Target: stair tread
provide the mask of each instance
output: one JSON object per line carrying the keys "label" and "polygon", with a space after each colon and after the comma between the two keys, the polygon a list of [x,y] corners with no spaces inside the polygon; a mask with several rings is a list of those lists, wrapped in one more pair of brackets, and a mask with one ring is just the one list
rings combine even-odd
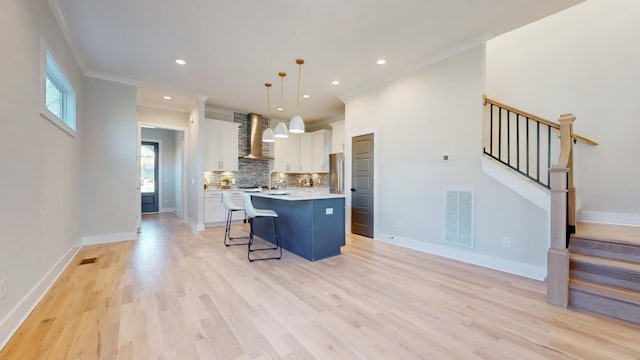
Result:
{"label": "stair tread", "polygon": [[576,232],[573,236],[584,239],[632,244],[640,246],[640,227],[606,224],[584,222],[580,222],[576,228]]}
{"label": "stair tread", "polygon": [[640,306],[640,292],[632,290],[586,281],[575,279],[570,279],[569,284],[570,289],[579,290],[590,293],[631,303]]}
{"label": "stair tread", "polygon": [[640,263],[614,259],[596,256],[587,255],[571,252],[570,257],[571,261],[581,262],[610,268],[619,269],[640,273]]}

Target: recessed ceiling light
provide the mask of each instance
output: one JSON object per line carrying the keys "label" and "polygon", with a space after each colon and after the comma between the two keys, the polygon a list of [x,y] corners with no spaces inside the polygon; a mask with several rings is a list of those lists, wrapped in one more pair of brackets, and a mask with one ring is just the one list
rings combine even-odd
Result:
{"label": "recessed ceiling light", "polygon": [[376,61],[376,64],[381,65],[382,65],[386,64],[386,60],[384,59],[380,59]]}
{"label": "recessed ceiling light", "polygon": [[331,82],[331,85],[338,85],[341,83],[337,80],[335,80]]}
{"label": "recessed ceiling light", "polygon": [[173,98],[170,96],[164,96],[162,97],[166,100],[170,100]]}
{"label": "recessed ceiling light", "polygon": [[280,111],[282,111],[285,110],[281,107],[279,107],[275,110]]}
{"label": "recessed ceiling light", "polygon": [[186,61],[182,59],[177,59],[176,58],[175,63],[181,65],[185,65],[186,63]]}
{"label": "recessed ceiling light", "polygon": [[305,94],[304,93],[303,98],[307,99],[311,97],[310,96],[309,94]]}

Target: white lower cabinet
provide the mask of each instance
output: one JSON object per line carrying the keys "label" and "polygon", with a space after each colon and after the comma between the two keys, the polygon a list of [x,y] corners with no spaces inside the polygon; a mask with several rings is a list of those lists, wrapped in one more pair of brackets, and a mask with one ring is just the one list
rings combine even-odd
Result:
{"label": "white lower cabinet", "polygon": [[206,191],[204,199],[204,222],[207,223],[224,222],[226,213],[221,201],[221,192],[217,191]]}
{"label": "white lower cabinet", "polygon": [[[225,225],[227,213],[222,203],[222,191],[210,190],[205,192],[204,199],[204,223],[206,224]],[[230,197],[233,204],[240,206],[242,205],[242,191],[230,191]],[[237,222],[242,221],[246,218],[244,212],[237,211],[233,213],[232,221]]]}
{"label": "white lower cabinet", "polygon": [[[243,192],[239,192],[233,191],[230,195],[231,200],[233,204],[239,206],[243,206]],[[232,221],[244,221],[245,219],[245,215],[244,211],[234,211],[232,215]],[[226,220],[226,213],[225,215],[225,222]]]}

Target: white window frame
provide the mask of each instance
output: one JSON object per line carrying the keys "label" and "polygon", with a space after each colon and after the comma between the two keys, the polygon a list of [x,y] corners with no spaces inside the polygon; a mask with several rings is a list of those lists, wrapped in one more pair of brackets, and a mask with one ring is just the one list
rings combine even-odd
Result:
{"label": "white window frame", "polygon": [[[49,47],[44,37],[40,36],[40,79],[40,114],[61,129],[74,138],[76,137],[76,94],[74,89],[69,81],[66,73],[62,67],[57,63],[56,58],[53,52]],[[46,80],[48,76],[58,89],[62,91],[61,108],[62,118],[60,118],[46,107]]]}

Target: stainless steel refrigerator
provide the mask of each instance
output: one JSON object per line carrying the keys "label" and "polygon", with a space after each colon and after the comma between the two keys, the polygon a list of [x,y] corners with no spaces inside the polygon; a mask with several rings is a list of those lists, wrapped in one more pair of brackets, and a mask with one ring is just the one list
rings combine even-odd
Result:
{"label": "stainless steel refrigerator", "polygon": [[330,193],[344,194],[344,176],[345,171],[344,166],[345,163],[344,158],[344,153],[333,153],[329,155],[330,171]]}

